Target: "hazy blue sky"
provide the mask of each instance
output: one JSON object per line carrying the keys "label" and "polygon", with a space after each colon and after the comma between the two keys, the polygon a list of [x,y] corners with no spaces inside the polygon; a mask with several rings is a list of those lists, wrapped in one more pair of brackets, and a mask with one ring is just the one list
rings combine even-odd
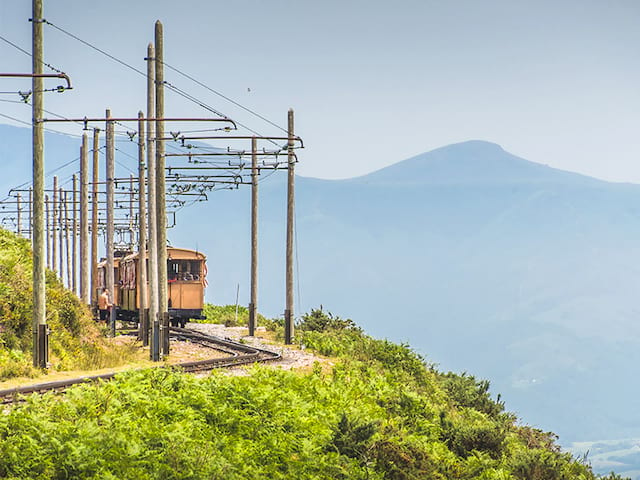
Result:
{"label": "hazy blue sky", "polygon": [[[530,160],[611,180],[640,182],[640,3],[636,0],[546,0],[336,1],[250,0],[220,1],[112,0],[105,2],[45,0],[45,18],[143,70],[147,43],[153,39],[153,21],[160,19],[165,25],[166,62],[193,75],[211,87],[284,126],[288,107],[296,111],[296,131],[307,142],[298,171],[303,175],[333,178],[357,176],[445,144],[472,139],[490,140]],[[115,115],[134,116],[145,104],[145,79],[51,28],[45,27],[45,59],[72,76],[74,91],[46,96],[46,108],[67,116],[101,116],[108,106]],[[30,0],[0,0],[0,35],[30,50]],[[276,130],[172,72],[167,72],[166,80],[264,134],[279,134]],[[31,59],[0,41],[2,71],[29,71]],[[168,92],[168,115],[206,115],[206,111]],[[0,112],[30,121],[30,110],[23,106],[0,101]],[[0,91],[15,89],[17,85],[5,80]],[[1,94],[0,99],[16,99]]]}

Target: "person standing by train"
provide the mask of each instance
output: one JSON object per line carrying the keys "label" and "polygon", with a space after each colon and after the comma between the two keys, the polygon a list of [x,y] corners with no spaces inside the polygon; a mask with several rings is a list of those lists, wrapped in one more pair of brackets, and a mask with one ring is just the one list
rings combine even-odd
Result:
{"label": "person standing by train", "polygon": [[109,297],[109,289],[103,288],[102,292],[98,299],[99,317],[100,321],[103,321],[108,324],[110,315],[109,315],[112,304]]}

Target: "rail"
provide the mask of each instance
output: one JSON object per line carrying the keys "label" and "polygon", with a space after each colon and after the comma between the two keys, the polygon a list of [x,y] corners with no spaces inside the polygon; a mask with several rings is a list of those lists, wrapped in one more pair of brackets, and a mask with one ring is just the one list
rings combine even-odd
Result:
{"label": "rail", "polygon": [[[221,351],[228,354],[228,356],[195,361],[188,361],[166,366],[150,367],[154,368],[177,368],[189,373],[206,371],[218,368],[227,368],[240,365],[271,361],[280,359],[281,355],[272,351],[251,346],[226,338],[210,335],[184,328],[171,327],[170,332],[171,337],[180,340],[189,341],[217,351]],[[24,401],[25,396],[36,393],[61,392],[74,385],[102,381],[112,380],[118,373],[109,373],[105,374],[84,376],[66,380],[48,382],[0,390],[0,406]]]}

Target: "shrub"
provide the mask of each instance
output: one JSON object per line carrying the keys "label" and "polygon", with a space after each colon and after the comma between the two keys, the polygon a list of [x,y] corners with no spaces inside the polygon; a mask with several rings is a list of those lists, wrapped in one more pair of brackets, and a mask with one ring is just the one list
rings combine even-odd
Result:
{"label": "shrub", "polygon": [[490,397],[489,392],[490,382],[486,380],[478,380],[474,377],[465,373],[459,374],[450,372],[438,375],[439,382],[448,394],[455,406],[473,408],[495,418],[504,411],[504,404],[500,399],[500,394],[495,401]]}
{"label": "shrub", "polygon": [[[237,317],[236,314],[236,305],[226,305],[222,306],[205,303],[203,307],[203,314],[206,318],[206,320],[200,322],[208,323],[223,324],[228,327],[243,326],[247,326],[249,318],[249,309],[240,305],[237,306]],[[257,324],[268,323],[264,317],[258,313],[257,316]]]}
{"label": "shrub", "polygon": [[344,412],[340,420],[334,429],[331,440],[325,450],[333,450],[348,457],[360,460],[362,463],[366,463],[367,454],[372,436],[376,433],[377,427],[375,422],[363,422],[350,420]]}
{"label": "shrub", "polygon": [[441,440],[445,441],[450,450],[460,457],[466,457],[477,451],[487,453],[492,459],[498,459],[502,454],[506,446],[506,431],[505,427],[495,422],[489,420],[473,419],[467,418],[462,421],[459,419],[449,420],[444,412],[440,416],[441,424]]}
{"label": "shrub", "polygon": [[[0,228],[0,380],[17,376],[34,376],[39,372],[31,366],[33,306],[32,273],[32,255],[28,241]],[[130,358],[132,352],[129,347],[120,347],[107,344],[102,336],[89,311],[72,291],[66,290],[53,272],[46,271],[46,300],[47,322],[51,331],[49,339],[51,368],[59,370],[73,368],[82,368],[122,364]]]}
{"label": "shrub", "polygon": [[296,328],[305,331],[309,331],[324,332],[330,330],[349,330],[361,332],[363,331],[350,319],[343,319],[328,312],[324,313],[322,305],[319,309],[312,309],[311,312],[304,314],[296,326]]}

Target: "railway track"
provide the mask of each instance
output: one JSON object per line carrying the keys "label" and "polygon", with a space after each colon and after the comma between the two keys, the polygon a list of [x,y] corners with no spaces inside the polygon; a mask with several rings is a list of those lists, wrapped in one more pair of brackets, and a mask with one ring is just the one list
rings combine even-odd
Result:
{"label": "railway track", "polygon": [[[171,327],[170,336],[177,340],[188,341],[210,349],[220,351],[227,354],[226,356],[202,360],[177,363],[168,367],[164,365],[152,368],[179,368],[186,372],[199,372],[211,370],[218,368],[227,368],[240,365],[279,360],[282,356],[275,352],[243,344],[230,339],[206,334],[191,329]],[[5,405],[23,401],[25,396],[35,393],[61,392],[74,385],[99,381],[109,381],[118,373],[108,373],[99,375],[85,376],[72,379],[42,383],[8,389],[0,390],[0,405]]]}

